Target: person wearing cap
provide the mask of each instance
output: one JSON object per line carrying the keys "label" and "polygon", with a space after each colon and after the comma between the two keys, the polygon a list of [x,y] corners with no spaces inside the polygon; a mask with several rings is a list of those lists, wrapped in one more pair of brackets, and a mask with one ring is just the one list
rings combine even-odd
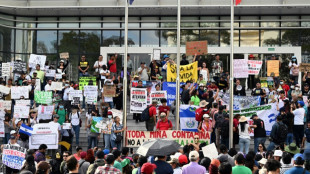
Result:
{"label": "person wearing cap", "polygon": [[148,76],[149,68],[145,66],[145,62],[142,62],[141,61],[140,66],[137,71],[140,77],[140,80],[144,81],[148,81],[149,77]]}
{"label": "person wearing cap", "polygon": [[300,101],[297,101],[298,104],[292,103],[291,108],[291,113],[295,114],[294,115],[294,122],[293,133],[295,138],[296,144],[299,148],[300,146],[300,144],[304,136],[304,125],[305,109],[303,108],[304,106],[304,102],[299,100]]}
{"label": "person wearing cap", "polygon": [[171,156],[171,160],[167,162],[172,166],[173,170],[173,174],[182,174],[182,170],[179,165],[179,161],[177,157],[173,156]]}
{"label": "person wearing cap", "polygon": [[236,79],[235,85],[234,88],[234,95],[242,96],[246,96],[245,89],[245,87],[241,85],[240,80],[241,79]]}
{"label": "person wearing cap", "polygon": [[80,174],[86,174],[87,171],[89,166],[90,166],[90,163],[86,161],[85,162],[86,155],[87,155],[85,151],[82,151],[80,154],[81,159],[78,161],[79,167],[78,171],[79,171]]}
{"label": "person wearing cap", "polygon": [[110,153],[110,154],[107,155],[106,160],[106,164],[103,166],[101,166],[97,167],[96,172],[95,170],[95,174],[113,173],[114,174],[121,174],[122,172],[118,169],[114,167],[113,167],[115,160],[115,159],[114,155]]}
{"label": "person wearing cap", "polygon": [[212,126],[212,120],[211,120],[209,115],[208,114],[204,114],[203,117],[203,121],[201,122],[199,122],[198,131],[201,132],[211,132],[213,131]]}
{"label": "person wearing cap", "polygon": [[299,84],[295,84],[295,86],[294,90],[291,91],[291,96],[293,101],[297,101],[299,99],[297,98],[302,98],[302,91]]}
{"label": "person wearing cap", "polygon": [[293,158],[294,162],[294,167],[286,171],[285,174],[310,174],[310,172],[309,172],[305,169],[304,168],[304,164],[305,160],[303,154],[299,153],[295,154]]}
{"label": "person wearing cap", "polygon": [[[286,140],[286,138],[282,138],[283,134],[279,133],[284,130],[280,130],[280,128],[286,128],[287,130],[287,126],[282,122],[283,118],[280,114],[279,116],[276,117],[276,123],[273,124],[270,135],[270,143],[268,147],[267,146],[267,151],[271,151],[274,150],[275,146],[285,142]],[[287,136],[286,134],[285,137]]]}
{"label": "person wearing cap", "polygon": [[257,114],[253,114],[251,118],[253,121],[253,125],[250,126],[250,128],[254,128],[254,152],[257,153],[259,143],[260,144],[264,144],[266,140],[266,134],[265,125],[264,121],[259,118]]}
{"label": "person wearing cap", "polygon": [[[104,159],[105,153],[102,151],[97,151],[95,159],[95,162],[89,166],[87,171],[86,174],[92,174],[96,172],[94,171],[98,168],[96,167],[103,166],[105,165],[105,161]],[[106,155],[107,155],[110,153],[108,152]]]}
{"label": "person wearing cap", "polygon": [[247,121],[247,117],[243,116],[241,116],[239,120],[239,124],[238,128],[239,132],[239,140],[240,152],[247,154],[248,154],[249,150],[250,142],[250,136],[249,132],[251,132],[251,130],[250,126],[249,126]]}
{"label": "person wearing cap", "polygon": [[156,112],[157,108],[156,109],[157,105],[157,101],[155,100],[153,100],[151,105],[149,107],[149,115],[150,119],[146,121],[145,120],[145,124],[147,131],[153,131],[154,127],[156,123],[156,114],[157,110]]}
{"label": "person wearing cap", "polygon": [[149,163],[144,163],[142,167],[141,168],[141,174],[155,174],[155,172],[154,172],[157,167],[155,164]]}
{"label": "person wearing cap", "polygon": [[290,60],[288,67],[289,65],[290,73],[290,77],[294,79],[294,84],[298,83],[299,67],[296,56],[292,56],[291,62]]}
{"label": "person wearing cap", "polygon": [[165,130],[172,130],[173,124],[172,126],[172,122],[168,119],[166,114],[163,111],[160,115],[160,119],[158,121],[156,125],[156,131]]}
{"label": "person wearing cap", "polygon": [[282,157],[283,153],[281,150],[275,150],[274,152],[274,156],[273,154],[275,160],[279,161],[279,163]]}
{"label": "person wearing cap", "polygon": [[199,158],[199,153],[196,151],[192,151],[189,153],[189,157],[188,157],[190,161],[190,163],[182,167],[182,174],[205,174],[206,172],[206,168],[198,164]]}
{"label": "person wearing cap", "polygon": [[64,59],[66,60],[61,60],[59,61],[59,65],[57,67],[57,73],[62,73],[66,74],[67,72],[66,73],[67,69],[66,69],[69,64],[69,63],[68,59]]}

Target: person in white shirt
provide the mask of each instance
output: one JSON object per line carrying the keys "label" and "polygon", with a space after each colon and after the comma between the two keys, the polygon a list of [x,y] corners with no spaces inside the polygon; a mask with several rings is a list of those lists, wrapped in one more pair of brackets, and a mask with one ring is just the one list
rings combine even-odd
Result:
{"label": "person in white shirt", "polygon": [[72,111],[69,115],[69,119],[71,122],[72,127],[75,133],[76,139],[76,146],[79,146],[79,138],[80,128],[80,124],[81,112],[80,105],[76,106],[75,105],[72,109]]}
{"label": "person in white shirt", "polygon": [[65,86],[63,90],[63,95],[64,107],[69,113],[71,110],[71,101],[69,99],[69,95],[70,91],[72,91],[75,89],[71,87],[68,80],[67,82],[66,80]]}
{"label": "person in white shirt", "polygon": [[101,55],[99,55],[98,59],[94,64],[93,68],[95,69],[95,72],[101,72],[102,69],[103,71],[103,65],[105,65],[105,62],[103,60],[103,56]]}
{"label": "person in white shirt", "polygon": [[305,114],[304,103],[303,101],[297,101],[297,107],[293,102],[291,105],[291,113],[295,114],[294,115],[294,119],[293,134],[295,138],[296,144],[299,148],[302,141],[304,134],[304,118]]}
{"label": "person in white shirt", "polygon": [[140,80],[145,81],[147,81],[149,78],[148,74],[149,68],[145,66],[145,62],[141,62],[141,65],[138,69],[138,73],[140,77]]}
{"label": "person in white shirt", "polygon": [[243,154],[248,154],[249,151],[250,141],[251,140],[249,132],[251,131],[251,129],[248,124],[247,122],[247,118],[245,116],[241,116],[239,120],[239,124],[238,128],[239,130],[239,140],[240,152],[245,153]]}
{"label": "person in white shirt", "polygon": [[101,70],[100,71],[101,79],[101,83],[104,84],[106,77],[107,76],[111,73],[110,72],[107,68],[106,65],[103,65]]}
{"label": "person in white shirt", "polygon": [[52,91],[52,85],[51,87],[52,81],[53,80],[48,80],[48,82],[45,86],[44,90],[47,91]]}
{"label": "person in white shirt", "polygon": [[59,136],[58,135],[59,141],[62,141],[60,139],[61,135],[60,137],[61,126],[58,122],[59,118],[59,115],[58,114],[54,114],[53,117],[53,121],[50,122],[50,124],[56,124],[58,128],[58,132]]}

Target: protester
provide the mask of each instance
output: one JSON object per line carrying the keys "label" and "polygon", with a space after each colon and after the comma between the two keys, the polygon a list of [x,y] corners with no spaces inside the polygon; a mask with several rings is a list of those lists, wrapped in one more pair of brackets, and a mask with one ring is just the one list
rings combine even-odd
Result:
{"label": "protester", "polygon": [[287,135],[287,127],[282,121],[283,119],[281,115],[276,118],[276,122],[277,121],[272,127],[272,129],[270,135],[270,143],[267,149],[268,151],[272,151],[275,147],[277,144],[277,146],[285,142]]}
{"label": "protester", "polygon": [[305,161],[304,156],[300,153],[296,153],[298,154],[295,154],[293,158],[294,162],[294,167],[286,171],[285,174],[292,174],[299,173],[310,174],[310,172],[306,171],[307,170],[303,168],[304,163]]}
{"label": "protester", "polygon": [[182,174],[182,170],[179,166],[179,162],[178,158],[174,157],[176,156],[171,156],[171,160],[167,163],[169,163],[173,169],[173,174]]}
{"label": "protester", "polygon": [[79,141],[80,131],[81,117],[81,113],[82,111],[80,107],[78,107],[80,106],[74,107],[73,106],[72,111],[69,115],[69,119],[71,122],[72,127],[75,133],[76,142],[75,142],[77,147],[78,145],[79,147]]}
{"label": "protester", "polygon": [[42,161],[38,163],[37,168],[35,174],[48,174],[50,169],[50,167],[48,163],[44,161]]}
{"label": "protester", "polygon": [[154,100],[152,101],[152,105],[149,106],[149,120],[146,121],[145,124],[147,131],[153,131],[154,127],[156,123],[156,112],[157,102],[158,101]]}
{"label": "protester", "polygon": [[105,155],[103,151],[99,151],[96,153],[96,157],[94,163],[95,164],[92,164],[88,167],[87,174],[94,174],[96,170],[99,166],[104,166],[105,164],[104,155]]}
{"label": "protester", "polygon": [[198,174],[205,174],[206,172],[206,168],[198,164],[199,159],[199,155],[197,151],[192,151],[189,153],[189,157],[190,163],[182,167],[182,174],[189,174],[193,173]]}
{"label": "protester", "polygon": [[82,151],[80,154],[81,158],[78,162],[79,166],[79,170],[78,168],[79,173],[84,173],[86,174],[87,171],[89,166],[90,166],[90,163],[85,160],[87,154],[85,153],[87,152]]}
{"label": "protester", "polygon": [[89,76],[88,71],[89,67],[89,63],[90,62],[86,61],[86,57],[87,56],[83,55],[81,56],[81,60],[78,65],[79,75],[79,77]]}
{"label": "protester", "polygon": [[254,122],[252,126],[249,127],[254,128],[254,152],[256,153],[258,149],[258,145],[260,144],[264,144],[266,140],[266,134],[265,125],[264,121],[260,119],[257,115],[258,114],[253,114],[251,118]]}
{"label": "protester", "polygon": [[75,174],[79,174],[79,168],[80,168],[78,160],[73,156],[69,156],[66,161],[66,165],[68,170],[69,170],[69,173]]}
{"label": "protester", "polygon": [[78,146],[77,148],[76,146],[76,153],[72,155],[79,161],[81,158],[82,147]]}
{"label": "protester", "polygon": [[113,167],[115,160],[115,158],[113,154],[108,154],[106,158],[106,164],[104,166],[100,166],[96,169],[95,174],[111,173],[117,174],[121,174],[121,171],[118,169],[114,167]]}
{"label": "protester", "polygon": [[121,123],[120,124],[120,119],[117,115],[115,118],[114,116],[114,123],[112,124],[111,135],[111,144],[112,148],[118,148],[116,149],[121,150],[122,138],[123,140],[122,132],[126,131],[125,130],[125,129]]}
{"label": "protester", "polygon": [[46,159],[45,154],[47,149],[47,145],[45,144],[41,144],[35,154],[35,160],[38,164],[40,161],[46,161]]}
{"label": "protester", "polygon": [[173,126],[171,121],[169,120],[168,119],[165,113],[164,112],[160,114],[160,121],[159,119],[156,125],[156,129],[157,131],[162,130],[172,130]]}
{"label": "protester", "polygon": [[304,135],[304,121],[305,111],[303,107],[304,107],[304,102],[302,101],[297,101],[298,105],[294,104],[292,104],[291,109],[291,111],[294,115],[294,122],[293,133],[295,138],[296,144],[299,148]]}

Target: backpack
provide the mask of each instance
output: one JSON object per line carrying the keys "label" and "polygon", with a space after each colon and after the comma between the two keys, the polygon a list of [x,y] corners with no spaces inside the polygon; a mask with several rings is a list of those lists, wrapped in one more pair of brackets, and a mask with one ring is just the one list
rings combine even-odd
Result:
{"label": "backpack", "polygon": [[283,142],[285,142],[286,138],[287,138],[288,130],[287,126],[283,123],[278,123],[279,125],[278,129],[276,133],[276,136],[273,141],[277,144],[279,144]]}
{"label": "backpack", "polygon": [[141,121],[148,121],[150,118],[149,113],[149,109],[152,107],[149,106],[145,109],[144,109],[141,115]]}
{"label": "backpack", "polygon": [[90,173],[90,174],[94,174],[97,168],[98,168],[98,164],[96,163],[94,163],[92,170]]}
{"label": "backpack", "polygon": [[222,137],[226,138],[229,137],[229,123],[228,125],[224,123],[226,122],[223,120],[224,121],[220,124],[221,130],[220,129],[221,132],[220,133]]}
{"label": "backpack", "polygon": [[[79,119],[79,126],[82,127],[82,120],[81,120],[79,112],[77,110],[77,114]],[[69,115],[69,118],[71,121],[72,117],[72,111]]]}
{"label": "backpack", "polygon": [[299,74],[299,68],[293,68],[292,71],[292,75],[294,76],[298,76]]}
{"label": "backpack", "polygon": [[216,122],[215,127],[217,128],[221,126],[222,126],[223,123],[225,119],[224,117],[224,113],[222,112],[223,113],[218,112],[217,115],[217,117],[215,119]]}

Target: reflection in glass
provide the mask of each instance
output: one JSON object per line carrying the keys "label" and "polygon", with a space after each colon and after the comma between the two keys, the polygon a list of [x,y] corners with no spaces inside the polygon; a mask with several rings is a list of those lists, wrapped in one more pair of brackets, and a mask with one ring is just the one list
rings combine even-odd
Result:
{"label": "reflection in glass", "polygon": [[79,35],[80,37],[80,51],[83,53],[98,53],[99,55],[100,49],[100,43],[101,31],[99,30],[90,30],[92,31],[85,30],[81,30]]}
{"label": "reflection in glass", "polygon": [[[228,22],[221,22],[220,25],[222,27],[230,27],[230,21],[229,23],[230,19],[230,16],[222,16],[221,15],[220,20],[224,20]],[[234,27],[239,27],[239,22],[234,22]],[[234,19],[235,20],[239,20],[239,17],[235,16]]]}
{"label": "reflection in glass", "polygon": [[16,30],[16,52],[19,53],[31,53],[33,52],[32,47],[33,49],[34,35],[34,31],[28,30]]}
{"label": "reflection in glass", "polygon": [[[65,22],[59,23],[59,28],[79,28],[79,22],[78,24],[79,18],[77,17],[61,17],[60,16],[59,21],[69,21],[67,22]],[[70,21],[70,23],[68,22]],[[77,22],[74,22],[75,21]]]}
{"label": "reflection in glass", "polygon": [[37,33],[37,41],[36,45],[37,49],[37,53],[56,53],[57,51],[57,31],[44,31],[38,30]]}
{"label": "reflection in glass", "polygon": [[[261,16],[261,22],[262,20],[261,25],[261,27],[278,27],[280,26],[280,22],[276,21],[271,21],[274,20],[279,20],[279,16]],[[268,21],[263,21],[266,20]]]}
{"label": "reflection in glass", "polygon": [[[219,22],[200,22],[200,27],[219,27]],[[217,16],[204,16],[200,17],[200,20],[219,20],[219,17]]]}
{"label": "reflection in glass", "polygon": [[56,28],[57,26],[57,22],[56,24],[57,18],[55,17],[40,17],[36,20],[41,21],[55,21],[55,23],[49,23],[51,22],[45,23],[37,23],[37,28]]}
{"label": "reflection in glass", "polygon": [[70,53],[70,57],[71,59],[71,54],[75,54],[78,53],[79,35],[78,31],[72,30],[70,31],[59,31],[58,37],[59,37],[58,45],[59,51],[60,52],[68,52]]}
{"label": "reflection in glass", "polygon": [[177,19],[176,17],[161,17],[161,20],[165,21],[166,20],[170,22],[162,22],[161,25],[162,28],[168,28],[177,27],[177,21],[176,23]]}
{"label": "reflection in glass", "polygon": [[142,47],[145,46],[158,47],[159,45],[159,39],[160,31],[158,30],[141,30],[141,45]]}
{"label": "reflection in glass", "polygon": [[172,47],[176,46],[177,36],[177,31],[175,30],[161,30],[161,46],[166,47]]}
{"label": "reflection in glass", "polygon": [[29,22],[31,21],[35,21],[35,18],[33,17],[16,17],[16,20],[21,21],[30,21],[28,22],[16,22],[16,27],[25,28],[35,28],[36,26],[34,22]]}
{"label": "reflection in glass", "polygon": [[301,22],[301,27],[310,27],[310,16],[301,16],[302,21],[303,20],[307,20],[308,21]]}
{"label": "reflection in glass", "polygon": [[[135,47],[139,47],[140,43],[139,36],[139,30],[129,30],[128,33],[128,46]],[[121,39],[122,47],[124,43],[124,31],[122,31]]]}
{"label": "reflection in glass", "polygon": [[208,46],[212,47],[213,46],[217,47],[218,45],[219,47],[219,30],[200,30],[200,40],[204,41],[204,40],[208,41]]}
{"label": "reflection in glass", "polygon": [[191,41],[198,41],[199,39],[199,30],[181,30],[181,45],[186,45],[186,42]]}
{"label": "reflection in glass", "polygon": [[279,46],[280,44],[280,31],[278,30],[261,30],[261,46]]}
{"label": "reflection in glass", "polygon": [[259,30],[240,30],[241,34],[240,41],[240,46],[243,47],[259,47]]}
{"label": "reflection in glass", "polygon": [[[14,16],[2,14],[0,14],[0,17],[5,19],[0,19],[0,24],[11,26],[14,26],[14,21],[10,21],[13,20],[14,20]],[[10,20],[5,20],[7,19],[12,19]]]}
{"label": "reflection in glass", "polygon": [[[302,29],[304,30],[299,30],[301,31],[300,44],[302,48],[302,52],[304,53],[308,53],[309,55],[310,49],[310,30],[308,29]],[[308,60],[306,61],[309,61],[310,59]]]}
{"label": "reflection in glass", "polygon": [[240,23],[240,27],[259,27],[259,22],[254,22],[254,21],[259,19],[259,17],[257,16],[241,16],[240,20],[253,20],[253,22],[242,22]]}
{"label": "reflection in glass", "polygon": [[[104,21],[102,25],[103,25],[103,28],[119,28],[120,26],[120,22],[121,22],[119,17],[104,17],[103,20]],[[107,21],[111,21],[112,22],[107,22]]]}
{"label": "reflection in glass", "polygon": [[199,17],[181,17],[181,27],[199,27],[199,22],[189,22],[192,21],[199,20]]}
{"label": "reflection in glass", "polygon": [[299,27],[299,21],[298,23],[299,17],[300,16],[281,16],[281,20],[292,20],[289,22],[281,22],[281,27]]}
{"label": "reflection in glass", "polygon": [[[230,30],[221,30],[220,33],[220,46],[222,47],[226,47],[230,45]],[[234,46],[237,46],[235,47],[239,46],[239,32],[238,30],[234,30]]]}
{"label": "reflection in glass", "polygon": [[[86,22],[81,22],[81,28],[101,28],[101,22],[97,22],[100,21],[101,21],[101,17],[81,17],[81,21],[88,21]],[[93,21],[95,22],[90,22]]]}
{"label": "reflection in glass", "polygon": [[[138,17],[129,17],[128,20],[128,26],[129,30],[131,28],[140,28],[140,23],[138,22],[130,22],[133,21],[138,21],[141,19]],[[121,25],[122,28],[125,28],[124,22],[122,22]],[[122,20],[125,21],[125,19],[126,18],[122,17]]]}
{"label": "reflection in glass", "polygon": [[281,30],[281,46],[297,46],[299,45],[300,31],[301,30]]}
{"label": "reflection in glass", "polygon": [[120,30],[103,30],[103,39],[102,37],[103,45],[101,45],[107,47],[116,46],[120,46]]}
{"label": "reflection in glass", "polygon": [[142,17],[141,20],[142,21],[141,24],[141,28],[151,28],[155,29],[153,28],[158,28],[159,26],[159,22],[147,22],[150,21],[155,21],[160,19],[157,17]]}
{"label": "reflection in glass", "polygon": [[14,30],[9,28],[3,27],[0,26],[0,51],[9,52],[14,52]]}

